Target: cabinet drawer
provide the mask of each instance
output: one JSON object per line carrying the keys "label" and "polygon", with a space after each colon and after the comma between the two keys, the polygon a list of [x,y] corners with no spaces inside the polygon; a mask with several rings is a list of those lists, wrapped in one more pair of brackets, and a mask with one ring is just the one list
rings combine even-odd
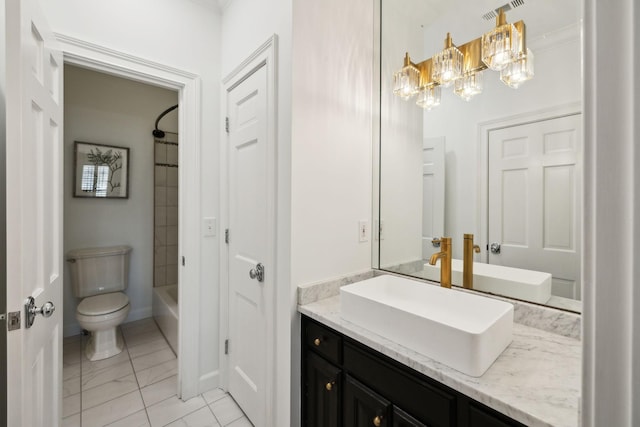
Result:
{"label": "cabinet drawer", "polygon": [[342,361],[342,337],[337,333],[328,328],[308,319],[304,318],[303,327],[304,344],[314,351],[331,361],[340,365]]}
{"label": "cabinet drawer", "polygon": [[476,402],[471,402],[469,405],[468,418],[469,416],[469,427],[527,427],[522,424]]}
{"label": "cabinet drawer", "polygon": [[365,381],[368,386],[405,410],[422,423],[434,427],[446,427],[457,424],[456,413],[456,393],[448,390],[432,381],[427,381],[426,377],[418,377],[415,372],[382,355],[375,355],[361,346],[349,340],[344,343],[344,370],[355,377]]}

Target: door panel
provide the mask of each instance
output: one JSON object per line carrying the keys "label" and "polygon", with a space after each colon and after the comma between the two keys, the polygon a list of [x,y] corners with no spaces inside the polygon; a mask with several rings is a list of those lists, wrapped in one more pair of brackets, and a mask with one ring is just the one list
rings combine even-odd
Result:
{"label": "door panel", "polygon": [[489,243],[496,242],[501,244],[500,254],[488,254],[489,263],[548,272],[553,276],[553,295],[580,299],[580,251],[582,168],[582,151],[581,118],[579,114],[510,127],[491,131],[489,137],[489,209],[490,215],[488,227]]}
{"label": "door panel", "polygon": [[[8,425],[51,426],[59,425],[61,415],[62,293],[62,134],[63,115],[62,94],[62,53],[55,50],[55,39],[38,9],[36,0],[22,0],[7,2],[7,80],[13,83],[7,87],[7,305],[10,311],[21,311],[22,319],[21,329],[9,332],[8,375]],[[50,300],[56,308],[51,317],[36,316],[34,324],[27,329],[24,302],[30,295],[38,308]]]}
{"label": "door panel", "polygon": [[260,263],[266,263],[265,268],[270,270],[268,248],[268,163],[267,136],[267,75],[266,66],[262,66],[231,90],[228,97],[229,127],[229,296],[229,391],[256,427],[265,425],[267,417],[267,398],[266,383],[268,366],[266,358],[268,314],[273,285],[269,271],[262,282],[250,276],[250,271]]}
{"label": "door panel", "polygon": [[437,138],[425,138],[423,145],[423,192],[422,197],[423,201],[422,246],[422,255],[424,259],[429,258],[433,252],[433,248],[432,239],[444,236],[445,184],[445,137],[439,137]]}

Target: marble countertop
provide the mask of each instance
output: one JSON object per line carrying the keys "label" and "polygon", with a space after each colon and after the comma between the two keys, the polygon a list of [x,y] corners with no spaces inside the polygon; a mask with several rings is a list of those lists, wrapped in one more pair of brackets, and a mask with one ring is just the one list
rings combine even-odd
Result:
{"label": "marble countertop", "polygon": [[340,315],[340,296],[334,296],[298,306],[298,311],[404,364],[526,425],[533,427],[577,427],[579,423],[579,404],[581,388],[581,344],[579,340],[515,323],[513,330],[513,341],[482,377],[477,378],[465,375],[445,365],[342,319]]}

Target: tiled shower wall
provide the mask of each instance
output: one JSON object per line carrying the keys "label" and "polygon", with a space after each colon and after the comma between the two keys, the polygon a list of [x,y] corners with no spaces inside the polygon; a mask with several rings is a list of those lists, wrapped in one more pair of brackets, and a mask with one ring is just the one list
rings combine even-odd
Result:
{"label": "tiled shower wall", "polygon": [[161,139],[156,138],[154,142],[155,148],[155,206],[154,259],[154,286],[160,286],[177,284],[178,280],[178,133],[165,132],[165,137]]}

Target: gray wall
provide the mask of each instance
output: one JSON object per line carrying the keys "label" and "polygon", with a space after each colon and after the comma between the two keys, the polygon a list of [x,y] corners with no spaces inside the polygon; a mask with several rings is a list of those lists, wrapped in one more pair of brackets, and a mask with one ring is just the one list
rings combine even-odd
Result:
{"label": "gray wall", "polygon": [[[158,115],[167,108],[178,103],[178,93],[163,89],[71,66],[65,66],[65,99],[64,206],[64,253],[72,249],[126,244],[132,246],[128,294],[132,306],[127,322],[151,316],[153,276],[154,192],[154,144],[151,132]],[[92,142],[129,148],[129,199],[90,199],[73,197],[73,175],[74,141]],[[79,334],[75,313],[78,301],[73,295],[66,265],[64,289],[64,336]],[[171,131],[177,131],[177,114],[175,110],[161,120],[161,129]]]}

